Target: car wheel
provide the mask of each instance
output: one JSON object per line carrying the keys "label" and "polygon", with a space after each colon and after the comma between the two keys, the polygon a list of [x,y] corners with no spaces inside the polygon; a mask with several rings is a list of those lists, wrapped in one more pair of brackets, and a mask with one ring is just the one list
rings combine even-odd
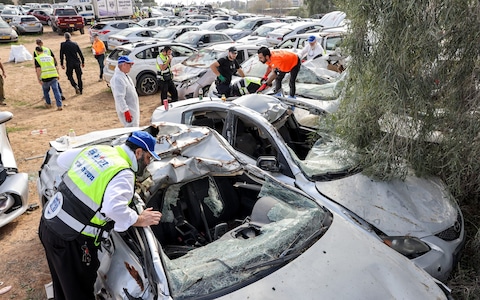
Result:
{"label": "car wheel", "polygon": [[[48,19],[47,24],[52,27],[52,24],[51,20],[49,20]],[[53,29],[54,28],[52,28],[52,29]]]}
{"label": "car wheel", "polygon": [[52,30],[53,32],[57,32],[58,29],[52,24],[52,26],[51,24]]}
{"label": "car wheel", "polygon": [[84,28],[83,26],[81,29],[80,27],[80,34],[84,35],[83,34],[85,33]]}
{"label": "car wheel", "polygon": [[158,88],[158,84],[157,80],[156,75],[150,74],[145,74],[141,76],[137,82],[137,90],[138,94],[144,96],[148,95],[152,95],[156,93]]}

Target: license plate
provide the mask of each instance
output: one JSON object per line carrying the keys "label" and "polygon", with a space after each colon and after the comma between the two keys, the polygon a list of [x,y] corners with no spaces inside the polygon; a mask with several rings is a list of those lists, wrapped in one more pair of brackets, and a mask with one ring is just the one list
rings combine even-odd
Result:
{"label": "license plate", "polygon": [[37,24],[28,24],[28,26],[35,26]]}
{"label": "license plate", "polygon": [[74,27],[76,25],[74,24],[69,24],[70,27]]}
{"label": "license plate", "polygon": [[0,36],[0,39],[10,39],[10,36]]}
{"label": "license plate", "polygon": [[108,66],[109,70],[110,70],[114,71],[115,69],[115,65],[110,65]]}

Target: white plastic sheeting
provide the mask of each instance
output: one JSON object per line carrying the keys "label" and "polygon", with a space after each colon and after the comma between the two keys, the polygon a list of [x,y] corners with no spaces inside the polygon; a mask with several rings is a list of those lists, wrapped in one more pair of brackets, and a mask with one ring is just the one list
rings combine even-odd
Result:
{"label": "white plastic sheeting", "polygon": [[33,60],[33,57],[31,53],[22,45],[11,45],[11,49],[9,59],[8,61],[17,63],[27,61]]}

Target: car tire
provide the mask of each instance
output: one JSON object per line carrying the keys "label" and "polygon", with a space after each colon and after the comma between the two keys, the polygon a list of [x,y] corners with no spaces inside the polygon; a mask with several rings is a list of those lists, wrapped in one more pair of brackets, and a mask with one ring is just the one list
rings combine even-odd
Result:
{"label": "car tire", "polygon": [[79,33],[83,35],[85,33],[84,28],[83,26],[82,29],[81,27],[79,31],[81,32]]}
{"label": "car tire", "polygon": [[47,22],[47,26],[48,24],[51,28],[52,26],[52,30],[53,28],[51,20],[48,20]]}
{"label": "car tire", "polygon": [[139,77],[139,80],[137,80],[137,91],[139,95],[144,96],[152,95],[156,93],[158,89],[158,82],[156,76],[156,75],[148,73]]}

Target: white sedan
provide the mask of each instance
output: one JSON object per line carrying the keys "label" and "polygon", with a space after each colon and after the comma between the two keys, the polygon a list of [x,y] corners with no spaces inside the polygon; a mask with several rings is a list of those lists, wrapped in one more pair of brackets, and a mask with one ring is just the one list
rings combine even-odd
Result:
{"label": "white sedan", "polygon": [[127,28],[115,34],[109,36],[108,41],[108,50],[113,50],[117,47],[129,43],[142,41],[153,37],[153,36],[159,32],[159,30],[151,28]]}

